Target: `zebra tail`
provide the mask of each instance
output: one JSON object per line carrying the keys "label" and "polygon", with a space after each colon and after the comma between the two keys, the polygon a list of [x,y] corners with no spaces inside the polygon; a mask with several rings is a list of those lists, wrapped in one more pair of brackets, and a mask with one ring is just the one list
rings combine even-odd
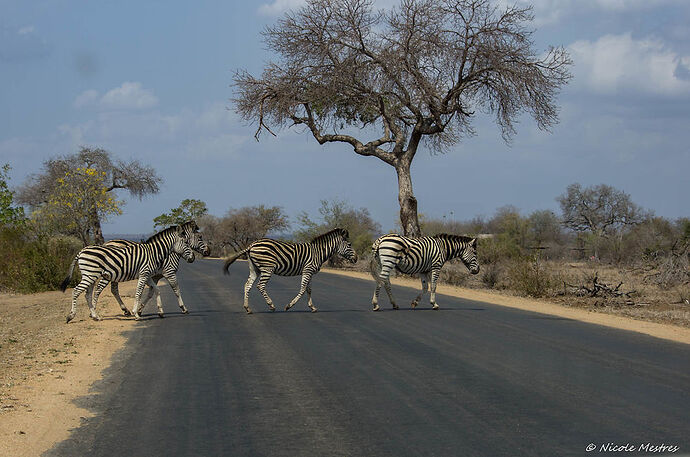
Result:
{"label": "zebra tail", "polygon": [[370,268],[370,273],[376,282],[378,282],[380,278],[380,272],[382,267],[378,253],[378,246],[373,250],[369,266]]}
{"label": "zebra tail", "polygon": [[250,248],[249,247],[245,249],[232,255],[225,260],[223,269],[224,273],[224,274],[228,275],[229,273],[228,269],[231,264],[235,262],[238,258],[242,258],[244,259],[248,258],[247,252]]}
{"label": "zebra tail", "polygon": [[71,280],[72,275],[74,270],[74,268],[79,257],[79,254],[77,254],[71,264],[69,270],[67,277],[64,279],[60,286],[61,292],[65,292]]}

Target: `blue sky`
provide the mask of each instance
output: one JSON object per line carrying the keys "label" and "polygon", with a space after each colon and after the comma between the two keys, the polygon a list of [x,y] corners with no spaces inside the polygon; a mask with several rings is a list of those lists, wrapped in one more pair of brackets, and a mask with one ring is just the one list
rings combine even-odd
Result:
{"label": "blue sky", "polygon": [[[140,201],[126,197],[125,213],[106,224],[105,233],[137,233],[151,231],[152,219],[190,197],[206,201],[212,214],[222,215],[230,208],[261,204],[282,206],[292,218],[304,209],[315,216],[321,199],[340,198],[357,207],[367,207],[385,229],[393,228],[398,212],[395,171],[377,159],[357,156],[345,145],[320,146],[301,129],[283,130],[276,139],[265,134],[258,143],[252,138],[256,127],[243,124],[232,110],[232,74],[239,68],[258,74],[271,56],[261,42],[260,32],[288,8],[300,6],[300,0],[277,0],[272,2],[184,1],[140,1],[0,0],[0,163],[10,163],[12,184],[18,185],[48,157],[76,152],[80,145],[103,147],[122,159],[136,158],[157,168],[165,180],[161,194]],[[534,6],[537,48],[543,51],[549,44],[567,46],[574,61],[573,80],[560,96],[561,122],[549,133],[539,131],[531,119],[523,119],[510,146],[502,141],[499,129],[488,119],[476,119],[477,136],[465,140],[446,154],[432,156],[426,151],[418,152],[412,171],[420,212],[435,218],[451,212],[457,220],[492,215],[497,208],[511,203],[527,214],[538,209],[558,209],[555,199],[573,181],[588,185],[605,183],[626,191],[640,205],[670,219],[690,215],[688,194],[690,157],[690,2],[683,0],[535,0]],[[389,8],[393,0],[378,0],[375,5]]]}

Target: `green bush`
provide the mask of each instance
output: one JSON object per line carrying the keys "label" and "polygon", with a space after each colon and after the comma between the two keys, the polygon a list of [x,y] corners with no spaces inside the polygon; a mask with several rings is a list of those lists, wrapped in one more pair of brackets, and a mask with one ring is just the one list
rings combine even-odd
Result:
{"label": "green bush", "polygon": [[[22,228],[0,227],[0,289],[23,293],[30,293],[58,289],[67,272],[74,257],[81,248],[81,244],[78,240],[68,237],[32,237]],[[73,282],[78,279],[73,276]]]}
{"label": "green bush", "polygon": [[503,234],[500,234],[491,238],[480,239],[478,249],[478,258],[480,265],[486,265],[508,260],[520,258],[523,256],[523,251],[513,238]]}
{"label": "green bush", "polygon": [[511,289],[523,295],[534,297],[542,297],[548,295],[552,289],[556,284],[556,280],[552,273],[547,269],[536,255],[531,259],[519,259],[510,263],[507,270],[508,282]]}

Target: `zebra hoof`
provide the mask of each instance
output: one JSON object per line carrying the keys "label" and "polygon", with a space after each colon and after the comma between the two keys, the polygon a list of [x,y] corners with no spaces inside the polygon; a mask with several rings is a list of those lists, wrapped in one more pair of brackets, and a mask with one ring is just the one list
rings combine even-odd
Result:
{"label": "zebra hoof", "polygon": [[185,314],[189,314],[189,312],[185,307],[183,310],[182,308],[182,313]]}
{"label": "zebra hoof", "polygon": [[399,306],[395,304],[393,304],[392,307],[393,310],[398,310],[399,308]]}
{"label": "zebra hoof", "polygon": [[159,318],[164,318],[164,316],[165,318],[164,313],[158,313]]}
{"label": "zebra hoof", "polygon": [[91,316],[92,320],[97,321],[101,321],[101,318],[97,315],[95,316]]}
{"label": "zebra hoof", "polygon": [[69,323],[72,319],[73,321],[74,316],[72,315],[68,315],[66,318],[66,323]]}
{"label": "zebra hoof", "polygon": [[435,304],[433,304],[432,309],[433,310],[437,310],[439,309],[439,305]]}
{"label": "zebra hoof", "polygon": [[276,309],[274,305],[269,305],[269,308],[271,312],[274,312]]}
{"label": "zebra hoof", "polygon": [[128,310],[123,310],[123,316],[130,317],[128,316],[132,316],[132,313]]}
{"label": "zebra hoof", "polygon": [[252,314],[252,310],[249,308],[245,308],[246,313],[248,314]]}
{"label": "zebra hoof", "polygon": [[285,310],[285,311],[289,311],[291,307],[289,306],[291,305],[286,305]]}
{"label": "zebra hoof", "polygon": [[414,308],[412,309],[416,308],[416,307],[418,304],[418,302],[414,301],[411,304],[411,308]]}
{"label": "zebra hoof", "polygon": [[318,310],[316,308],[312,308],[311,311],[312,313],[316,313]]}
{"label": "zebra hoof", "polygon": [[375,311],[375,312],[380,310],[379,306],[377,305],[376,304],[372,310]]}
{"label": "zebra hoof", "polygon": [[141,319],[141,315],[138,313],[134,313],[134,316],[135,320],[139,320]]}

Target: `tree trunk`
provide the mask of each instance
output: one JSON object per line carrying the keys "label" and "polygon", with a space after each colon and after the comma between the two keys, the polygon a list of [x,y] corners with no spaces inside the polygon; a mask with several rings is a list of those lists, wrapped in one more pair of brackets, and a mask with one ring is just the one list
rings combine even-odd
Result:
{"label": "tree trunk", "polygon": [[103,235],[99,216],[96,208],[93,208],[92,213],[93,224],[94,242],[97,245],[103,245],[105,241]]}
{"label": "tree trunk", "polygon": [[400,220],[404,236],[417,237],[421,236],[421,229],[420,231],[417,209],[417,201],[414,196],[413,191],[410,171],[411,161],[401,161],[395,164],[395,168],[397,173],[399,190]]}

